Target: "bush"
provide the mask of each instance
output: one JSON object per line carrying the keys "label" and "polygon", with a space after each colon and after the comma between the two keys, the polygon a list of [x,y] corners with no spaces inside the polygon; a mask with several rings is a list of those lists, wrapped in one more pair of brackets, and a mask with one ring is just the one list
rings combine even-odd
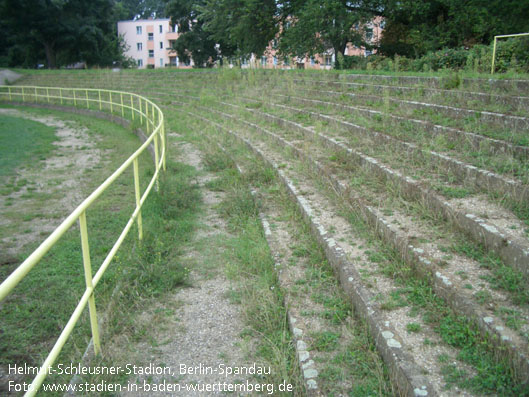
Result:
{"label": "bush", "polygon": [[[443,70],[462,70],[480,73],[488,73],[491,67],[492,57],[492,45],[476,45],[471,48],[448,48],[429,53],[419,58],[413,59],[396,55],[392,58],[381,55],[371,55],[367,57],[349,56],[344,56],[343,68],[348,69],[378,70],[387,71],[401,71],[424,72]],[[496,72],[529,72],[529,37],[518,38],[498,41],[496,53],[495,68]]]}

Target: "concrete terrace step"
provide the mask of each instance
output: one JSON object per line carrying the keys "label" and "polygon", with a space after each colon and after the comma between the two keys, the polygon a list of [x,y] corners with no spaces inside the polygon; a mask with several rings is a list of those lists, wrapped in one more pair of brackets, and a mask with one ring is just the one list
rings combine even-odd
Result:
{"label": "concrete terrace step", "polygon": [[[414,247],[409,241],[406,235],[392,224],[392,220],[386,220],[379,210],[365,206],[360,201],[353,204],[357,206],[363,206],[363,212],[366,219],[382,236],[388,243],[393,245],[401,254],[403,258],[413,264],[419,273],[428,279],[433,279],[435,292],[445,298],[455,311],[460,311],[476,322],[484,336],[491,335],[497,335],[492,340],[498,351],[504,353],[507,347],[509,357],[513,359],[513,365],[520,370],[520,374],[528,373],[529,368],[527,359],[529,356],[527,342],[511,331],[507,331],[502,320],[496,316],[486,312],[475,303],[466,290],[453,286],[457,284],[451,276],[447,276],[438,264],[439,260],[435,258],[435,254],[429,252],[423,247]],[[336,179],[325,169],[318,166],[318,172],[325,175],[332,181],[334,188],[342,194],[344,198],[350,199],[348,187]],[[300,157],[309,158],[302,151],[286,141],[256,125],[251,127],[265,134],[272,135],[280,147],[288,146]],[[249,127],[252,123],[246,123]]]}

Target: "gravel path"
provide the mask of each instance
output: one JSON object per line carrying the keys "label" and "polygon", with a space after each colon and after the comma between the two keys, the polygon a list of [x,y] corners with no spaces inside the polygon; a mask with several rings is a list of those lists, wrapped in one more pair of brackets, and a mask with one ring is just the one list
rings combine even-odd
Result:
{"label": "gravel path", "polygon": [[[218,256],[222,248],[222,242],[228,232],[224,223],[214,208],[223,198],[218,192],[209,191],[204,185],[215,176],[203,170],[199,152],[190,144],[184,143],[179,145],[178,150],[181,154],[177,160],[193,166],[201,171],[197,181],[201,187],[204,207],[200,221],[201,226],[190,245],[191,248],[181,260],[190,266],[191,287],[180,290],[144,316],[143,320],[148,321],[153,314],[166,310],[171,313],[160,328],[153,330],[154,343],[137,347],[143,365],[152,365],[161,368],[168,368],[167,373],[150,377],[144,375],[130,381],[140,386],[147,382],[153,385],[160,385],[164,383],[178,383],[182,388],[179,393],[157,392],[156,396],[183,395],[187,396],[222,395],[229,394],[219,391],[219,383],[245,383],[248,376],[240,375],[225,375],[222,368],[248,366],[252,364],[246,361],[240,333],[245,328],[238,307],[230,301],[231,283],[226,278],[222,269],[214,269],[208,261],[212,255]],[[215,387],[215,389],[205,392],[185,390],[186,385],[195,385]],[[152,392],[135,392],[121,393],[125,396],[153,395]],[[181,373],[184,367],[187,373],[191,367],[196,374]]]}

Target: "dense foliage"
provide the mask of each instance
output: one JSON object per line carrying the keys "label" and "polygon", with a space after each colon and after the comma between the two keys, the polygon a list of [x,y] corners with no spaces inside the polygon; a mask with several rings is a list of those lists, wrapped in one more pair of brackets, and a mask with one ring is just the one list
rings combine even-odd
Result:
{"label": "dense foliage", "polygon": [[431,0],[427,1],[405,0],[384,0],[384,15],[386,22],[386,27],[381,46],[381,51],[386,55],[398,55],[416,58],[423,56],[429,52],[447,48],[471,47],[478,44],[489,44],[493,39],[494,35],[529,32],[529,2],[508,0]]}
{"label": "dense foliage", "polygon": [[123,57],[124,44],[117,35],[117,21],[147,14],[163,13],[163,3],[157,0],[126,0],[120,1],[104,0],[0,0],[0,30],[5,40],[0,52],[0,65],[12,66],[34,67],[38,64],[46,64],[50,69],[82,61],[86,62],[89,66],[109,66],[116,62],[122,63],[127,60]]}
{"label": "dense foliage", "polygon": [[[278,44],[276,48],[281,56],[305,56],[330,50],[337,55],[337,67],[347,67],[359,61],[342,57],[349,42],[356,46],[371,49],[370,44],[366,39],[366,24],[377,16],[383,18],[385,27],[383,37],[377,48],[378,53],[392,58],[415,59],[413,69],[434,70],[446,67],[485,69],[486,62],[483,45],[489,45],[494,35],[529,31],[529,3],[499,0],[470,0],[463,2],[456,0],[432,0],[426,1],[404,0],[360,0],[356,1],[338,0],[166,0],[169,4],[166,13],[176,19],[181,15],[173,11],[184,9],[195,19],[188,18],[186,23],[195,22],[183,27],[200,36],[202,40],[191,40],[183,37],[177,48],[195,54],[195,44],[203,45],[206,39],[213,39],[208,44],[209,61],[214,61],[219,55],[247,57],[251,53],[260,56],[274,38]],[[525,63],[523,53],[527,51],[527,43],[522,40],[515,44],[502,44],[502,50],[511,51],[511,56],[502,56],[499,68],[518,66]],[[195,62],[202,66],[207,64],[202,62]],[[368,60],[360,62],[367,66]],[[199,48],[201,54],[205,48]]]}
{"label": "dense foliage", "polygon": [[[345,57],[343,68],[371,70],[427,72],[442,70],[461,70],[479,73],[489,73],[491,69],[492,51],[492,45],[478,44],[468,49],[462,48],[447,48],[436,51],[431,51],[423,56],[416,58],[412,58],[396,55],[392,57],[381,55],[372,55],[368,57]],[[525,73],[529,73],[529,37],[498,41],[495,63],[495,72],[504,72],[508,71]]]}
{"label": "dense foliage", "polygon": [[[117,36],[116,21],[128,19],[169,16],[181,35],[174,46],[182,62],[188,62],[192,56],[196,67],[210,66],[226,57],[246,58],[251,54],[259,56],[265,52],[272,40],[280,57],[306,56],[329,51],[336,55],[336,67],[346,67],[357,64],[389,62],[378,56],[375,61],[343,58],[347,43],[370,50],[374,44],[378,54],[397,59],[417,70],[435,70],[446,67],[481,69],[486,62],[483,46],[489,45],[495,34],[529,32],[529,2],[508,0],[422,0],[193,0],[56,0],[0,0],[0,29],[6,44],[0,48],[0,65],[33,67],[40,62],[52,68],[83,60],[90,66],[107,66],[117,62],[125,62],[123,55],[124,45]],[[529,41],[519,40],[514,44],[502,44],[498,71],[507,68],[524,68],[529,50]],[[367,23],[378,17],[383,19],[384,33],[380,43],[371,43],[366,39]]]}

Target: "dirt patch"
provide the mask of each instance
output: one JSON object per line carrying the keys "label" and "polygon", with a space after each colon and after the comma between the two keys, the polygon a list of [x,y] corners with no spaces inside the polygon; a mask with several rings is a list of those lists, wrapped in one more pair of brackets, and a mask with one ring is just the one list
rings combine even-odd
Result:
{"label": "dirt patch", "polygon": [[56,129],[58,140],[54,143],[57,147],[49,157],[42,162],[42,167],[23,167],[17,171],[16,180],[27,180],[26,185],[16,192],[0,197],[0,206],[4,215],[0,220],[0,227],[5,230],[9,230],[9,235],[2,235],[1,244],[5,252],[10,255],[17,255],[23,246],[31,242],[42,240],[59,225],[62,220],[74,209],[78,206],[85,197],[86,192],[83,188],[82,178],[85,170],[93,167],[100,162],[102,155],[101,150],[95,148],[95,143],[86,128],[50,116],[40,117],[14,109],[0,109],[0,115],[8,115],[36,121]]}
{"label": "dirt patch", "polygon": [[22,75],[6,69],[2,69],[1,71],[0,69],[0,84],[6,84],[15,82],[17,80],[22,77]]}

